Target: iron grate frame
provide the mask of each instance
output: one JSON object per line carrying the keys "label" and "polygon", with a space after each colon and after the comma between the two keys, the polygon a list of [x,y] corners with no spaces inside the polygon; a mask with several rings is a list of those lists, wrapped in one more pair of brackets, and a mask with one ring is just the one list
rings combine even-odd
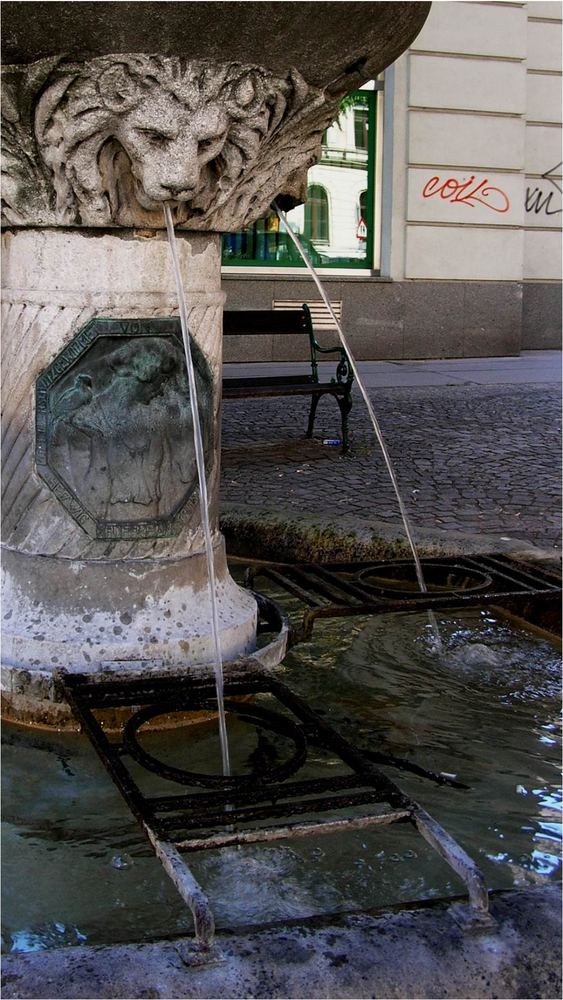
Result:
{"label": "iron grate frame", "polygon": [[[175,783],[189,792],[175,790],[161,795],[145,794],[134,772],[148,764],[137,751],[134,734],[143,723],[162,713],[197,711],[208,708],[215,698],[214,676],[209,669],[187,676],[185,672],[163,676],[116,678],[61,671],[57,680],[75,715],[174,884],[193,913],[197,947],[208,952],[214,939],[214,919],[206,896],[185,859],[197,851],[394,824],[410,824],[434,848],[466,884],[472,914],[480,921],[488,919],[488,891],[481,871],[460,845],[415,801],[375,765],[375,761],[400,767],[408,762],[360,750],[343,737],[280,680],[251,661],[242,659],[227,668],[224,686],[230,709],[261,726],[268,721],[254,703],[231,701],[265,695],[276,703],[277,732],[290,731],[298,750],[281,776],[272,768],[241,785],[240,778],[196,775],[198,782],[193,782],[194,772],[183,771]],[[310,746],[336,757],[348,771],[329,777],[298,778]],[[118,736],[109,736],[96,714],[107,709],[126,711]],[[440,780],[440,776],[418,769],[417,773]],[[166,781],[174,780],[175,775],[164,774]],[[443,783],[457,784],[444,777]],[[154,770],[154,760],[147,770]]]}
{"label": "iron grate frame", "polygon": [[[278,678],[256,669],[255,664],[245,666],[240,673],[227,672],[224,686],[225,708],[260,728],[278,720],[278,733],[296,737],[299,744],[296,764],[285,773],[279,768],[243,777],[203,776],[161,765],[143,751],[135,737],[136,729],[157,716],[214,710],[216,689],[210,676],[188,677],[182,674],[147,679],[99,680],[84,674],[65,674],[62,682],[66,698],[133,812],[142,822],[150,824],[157,836],[191,830],[206,830],[225,823],[225,808],[228,807],[228,825],[233,826],[262,819],[352,808],[357,805],[386,804],[397,809],[411,808],[411,800],[366,757],[331,727]],[[315,777],[291,781],[292,774],[306,766],[308,750],[314,747],[335,756],[350,772],[326,778]],[[132,772],[130,760],[189,790],[158,795],[145,794]],[[118,735],[108,736],[95,712],[118,708],[130,710]],[[233,699],[269,695],[287,713],[283,715]]]}
{"label": "iron grate frame", "polygon": [[254,587],[259,579],[268,580],[281,590],[300,601],[305,606],[300,627],[293,626],[290,631],[290,646],[310,639],[318,619],[402,612],[437,611],[463,607],[476,607],[496,605],[552,632],[558,633],[561,620],[561,579],[553,572],[536,564],[529,565],[500,553],[436,557],[423,558],[425,568],[442,567],[456,573],[482,578],[482,585],[469,590],[461,588],[423,593],[411,592],[403,596],[365,582],[370,569],[408,565],[413,562],[375,560],[359,562],[295,563],[269,562],[253,563],[248,560],[244,578],[245,586]]}

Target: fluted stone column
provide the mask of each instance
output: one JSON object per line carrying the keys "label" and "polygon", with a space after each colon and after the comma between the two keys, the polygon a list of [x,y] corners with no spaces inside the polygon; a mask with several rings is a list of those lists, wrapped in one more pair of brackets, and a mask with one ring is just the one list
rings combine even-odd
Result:
{"label": "fluted stone column", "polygon": [[[165,517],[179,505],[179,513],[164,522],[164,535],[152,538],[146,503],[135,503],[135,486],[131,491],[131,517],[124,531],[110,508],[123,506],[123,473],[133,481],[147,452],[148,433],[127,438],[112,456],[126,465],[114,471],[113,499],[101,513],[100,523],[118,524],[118,530],[96,538],[96,526],[80,524],[82,509],[91,509],[82,461],[83,483],[73,481],[62,494],[38,470],[38,380],[55,364],[54,401],[64,395],[57,385],[76,384],[76,370],[92,372],[94,397],[79,408],[85,430],[76,430],[65,413],[66,442],[50,443],[56,479],[68,466],[56,464],[57,448],[71,446],[71,463],[80,466],[82,438],[86,449],[90,448],[93,422],[110,396],[104,387],[109,377],[99,357],[91,360],[87,348],[66,371],[64,352],[95,318],[124,321],[125,336],[105,338],[102,359],[124,348],[146,354],[146,337],[135,336],[136,322],[176,316],[177,305],[167,243],[161,232],[145,237],[27,229],[4,234],[4,419],[3,532],[4,536],[3,677],[7,713],[19,718],[60,722],[62,708],[50,702],[52,672],[61,666],[94,671],[116,664],[186,665],[210,661],[213,655],[204,547],[192,467],[184,476],[189,497],[177,496],[174,484],[159,482],[159,513]],[[253,597],[235,585],[227,572],[223,539],[217,530],[221,348],[220,242],[218,236],[192,235],[179,238],[179,254],[189,307],[191,332],[201,352],[200,366],[209,366],[209,384],[199,378],[201,416],[208,424],[208,475],[223,656],[226,660],[255,647],[256,607]],[[159,455],[141,483],[154,491],[155,467],[161,478],[174,470]],[[77,507],[67,501],[68,494],[78,497]],[[95,473],[106,483],[104,469]],[[146,407],[155,409],[153,395]]]}

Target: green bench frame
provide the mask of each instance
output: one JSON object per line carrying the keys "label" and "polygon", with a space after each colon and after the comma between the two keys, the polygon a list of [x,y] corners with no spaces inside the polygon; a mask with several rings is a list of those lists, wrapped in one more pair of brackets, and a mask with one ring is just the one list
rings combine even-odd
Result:
{"label": "green bench frame", "polygon": [[[311,402],[306,437],[312,437],[316,412],[321,395],[330,395],[335,398],[340,410],[342,431],[341,436],[343,454],[349,448],[348,419],[352,404],[353,375],[347,355],[341,346],[323,347],[318,343],[313,331],[310,310],[304,303],[300,309],[284,310],[249,310],[225,311],[223,315],[223,336],[253,336],[304,335],[308,337],[310,352],[310,372],[294,375],[223,378],[222,393],[224,399],[263,398],[278,396],[311,395]],[[338,354],[335,376],[330,382],[320,382],[318,361],[321,354]]]}

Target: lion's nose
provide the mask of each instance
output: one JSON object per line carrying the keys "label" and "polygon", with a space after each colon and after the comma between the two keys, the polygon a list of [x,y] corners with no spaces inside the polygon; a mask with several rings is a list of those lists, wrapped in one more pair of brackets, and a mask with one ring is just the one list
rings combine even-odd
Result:
{"label": "lion's nose", "polygon": [[193,194],[194,187],[185,185],[165,183],[161,186],[171,193],[172,197],[175,198],[188,195]]}

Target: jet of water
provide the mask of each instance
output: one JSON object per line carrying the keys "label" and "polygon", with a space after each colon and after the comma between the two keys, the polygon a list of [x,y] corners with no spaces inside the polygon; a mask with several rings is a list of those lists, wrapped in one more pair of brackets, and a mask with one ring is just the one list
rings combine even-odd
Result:
{"label": "jet of water", "polygon": [[[342,346],[345,350],[358,387],[363,398],[381,450],[398,504],[406,535],[412,554],[419,588],[422,593],[428,593],[418,552],[415,543],[408,515],[401,494],[396,476],[381,428],[354,358],[340,323],[336,316],[329,299],[300,241],[291,228],[285,214],[274,201],[272,205],[304,262],[325,304],[338,332]],[[434,633],[436,652],[442,652],[442,645],[436,620],[434,613],[430,610],[428,614]]]}
{"label": "jet of water", "polygon": [[193,360],[191,350],[187,307],[177,252],[173,220],[169,204],[164,204],[164,213],[176,287],[189,386],[190,402],[192,412],[196,461],[199,485],[200,509],[204,534],[208,576],[208,584],[214,645],[214,667],[223,773],[226,777],[230,774],[229,750],[225,716],[223,671],[216,592],[215,574],[211,533],[209,519],[209,508],[203,444]]}

